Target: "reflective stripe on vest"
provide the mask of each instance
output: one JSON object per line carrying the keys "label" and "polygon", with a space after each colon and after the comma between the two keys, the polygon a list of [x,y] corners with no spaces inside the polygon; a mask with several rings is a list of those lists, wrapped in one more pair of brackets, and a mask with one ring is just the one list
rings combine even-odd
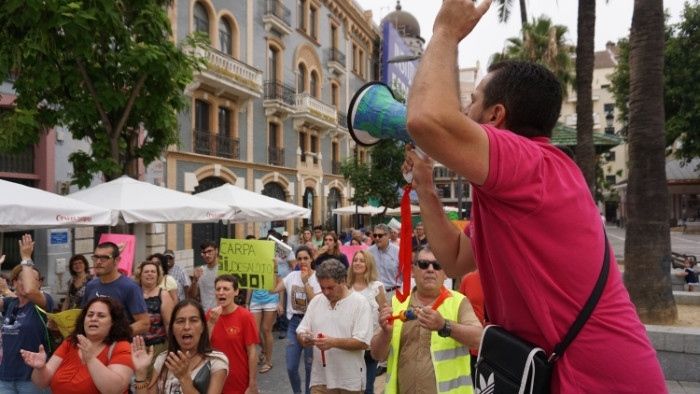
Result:
{"label": "reflective stripe on vest", "polygon": [[[442,338],[434,330],[431,334],[431,353],[436,381],[436,390],[442,394],[469,394],[473,393],[470,375],[469,359],[470,355],[467,347],[450,338]],[[403,323],[398,319],[394,321],[390,348],[387,360],[387,370],[385,394],[393,394],[398,392],[397,372],[400,340]],[[459,304],[466,298],[461,294],[450,290],[451,296],[445,299],[442,305],[438,308],[438,312],[447,320],[458,321]],[[410,304],[410,296],[404,303],[400,303],[394,296],[392,302],[392,309],[396,312],[406,309]]]}

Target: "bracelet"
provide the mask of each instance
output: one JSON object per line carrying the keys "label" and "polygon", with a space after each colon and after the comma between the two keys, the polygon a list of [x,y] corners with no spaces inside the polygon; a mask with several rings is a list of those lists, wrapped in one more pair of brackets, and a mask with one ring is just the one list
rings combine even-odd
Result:
{"label": "bracelet", "polygon": [[146,382],[146,379],[142,380],[136,379],[133,381],[136,383],[142,383]]}

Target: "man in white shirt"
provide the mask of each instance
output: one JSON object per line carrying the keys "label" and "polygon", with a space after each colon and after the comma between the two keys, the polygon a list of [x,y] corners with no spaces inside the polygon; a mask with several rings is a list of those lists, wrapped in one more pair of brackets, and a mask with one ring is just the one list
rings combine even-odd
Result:
{"label": "man in white shirt", "polygon": [[303,318],[296,331],[299,342],[304,346],[314,346],[314,353],[310,384],[312,394],[341,393],[361,393],[365,390],[366,376],[364,354],[369,345],[372,335],[372,322],[369,302],[359,293],[349,291],[346,284],[347,270],[344,265],[335,259],[329,259],[316,268],[316,276],[324,296],[312,299]]}

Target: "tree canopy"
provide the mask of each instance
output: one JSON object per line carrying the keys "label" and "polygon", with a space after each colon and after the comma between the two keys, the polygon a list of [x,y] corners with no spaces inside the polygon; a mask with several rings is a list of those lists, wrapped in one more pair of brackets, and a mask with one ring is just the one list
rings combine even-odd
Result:
{"label": "tree canopy", "polygon": [[[88,185],[95,174],[102,173],[107,180],[129,172],[141,158],[146,165],[159,157],[166,147],[177,142],[177,113],[186,107],[183,91],[203,62],[174,44],[166,8],[171,3],[166,0],[97,0],[90,2],[71,0],[44,1],[38,0],[4,0],[0,5],[0,75],[11,76],[17,97],[14,110],[0,115],[0,149],[7,151],[17,150],[37,142],[41,134],[56,126],[66,127],[76,140],[85,139],[91,143],[91,152],[77,151],[69,157],[73,167],[73,183],[83,187]],[[182,42],[192,49],[203,45],[202,39],[191,37]]]}
{"label": "tree canopy", "polygon": [[[675,151],[678,158],[688,161],[700,156],[700,5],[697,1],[692,4],[686,3],[680,23],[666,26],[664,61],[664,92],[666,145],[671,146],[676,141],[680,142]],[[630,48],[628,39],[623,39],[618,42],[620,53],[617,66],[612,78],[612,89],[621,120],[627,125],[629,114],[629,56]]]}
{"label": "tree canopy", "polygon": [[573,84],[574,78],[574,64],[572,57],[575,51],[575,47],[566,41],[567,27],[562,25],[554,25],[549,17],[541,16],[530,22],[523,25],[523,39],[519,37],[509,38],[503,51],[493,55],[491,59],[492,63],[507,59],[529,61],[543,65],[555,74],[565,89]]}
{"label": "tree canopy", "polygon": [[404,158],[404,148],[402,144],[392,140],[382,140],[370,149],[371,160],[367,163],[360,163],[350,157],[341,167],[341,173],[354,187],[354,196],[349,200],[358,205],[366,205],[370,199],[377,199],[382,206],[389,208],[399,206],[398,190],[406,183],[402,175],[401,168]]}

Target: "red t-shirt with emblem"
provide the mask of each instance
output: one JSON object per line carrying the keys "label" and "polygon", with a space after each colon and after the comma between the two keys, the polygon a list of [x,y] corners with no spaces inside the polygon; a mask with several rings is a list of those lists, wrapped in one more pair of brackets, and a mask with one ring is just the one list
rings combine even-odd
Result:
{"label": "red t-shirt with emblem", "polygon": [[[247,346],[259,343],[259,336],[257,327],[254,319],[250,311],[242,307],[237,307],[232,313],[220,316],[215,325],[212,332],[211,341],[213,348],[224,353],[228,357],[229,363],[229,372],[222,393],[225,394],[243,394],[247,388],[249,383],[249,368]],[[207,314],[207,321],[209,318],[209,311]]]}

